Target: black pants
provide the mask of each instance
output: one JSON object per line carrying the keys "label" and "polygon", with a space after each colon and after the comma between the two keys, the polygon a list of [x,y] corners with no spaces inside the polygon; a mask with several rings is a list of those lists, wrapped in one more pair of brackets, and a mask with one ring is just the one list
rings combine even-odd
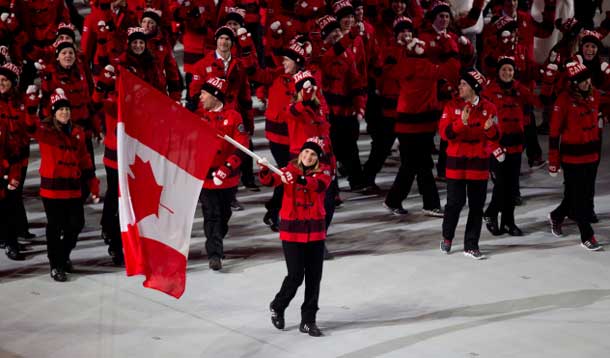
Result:
{"label": "black pants", "polygon": [[436,167],[437,169],[437,176],[443,178],[446,176],[446,162],[447,158],[446,151],[448,146],[448,142],[444,140],[441,139],[440,143],[439,150],[438,158]]}
{"label": "black pants", "polygon": [[76,245],[78,237],[85,224],[83,204],[80,199],[50,199],[44,198],[42,199],[47,219],[46,234],[48,256],[51,268],[64,268],[65,262],[70,259],[70,254]]}
{"label": "black pants", "polygon": [[364,179],[367,184],[374,184],[376,176],[381,170],[388,156],[390,155],[393,143],[396,139],[396,135],[394,132],[394,126],[395,122],[394,118],[382,117],[369,120],[367,130],[371,137],[371,148],[368,160],[365,163],[363,167]]}
{"label": "black pants", "polygon": [[319,291],[323,268],[324,248],[324,240],[302,243],[282,241],[283,250],[286,262],[288,274],[285,278],[279,291],[272,302],[271,307],[275,310],[282,312],[287,308],[290,302],[294,297],[299,287],[305,278],[305,294],[304,301],[301,307],[301,321],[307,323],[312,323],[316,321],[316,314],[318,310]]}
{"label": "black pants", "polygon": [[518,190],[521,161],[521,153],[506,154],[504,162],[500,163],[494,158],[490,159],[490,165],[492,173],[492,177],[494,184],[491,201],[485,213],[485,216],[492,217],[497,217],[500,212],[502,213],[501,219],[502,225],[515,225],[514,214],[515,207],[514,204],[514,195],[516,189]]}
{"label": "black pants", "polygon": [[327,232],[332,220],[335,210],[335,198],[338,192],[338,188],[337,177],[331,181],[328,188],[325,193],[324,206],[326,212],[325,219],[326,228]]}
{"label": "black pants", "polygon": [[447,179],[447,200],[442,227],[442,234],[444,239],[453,240],[461,211],[466,202],[467,197],[469,209],[464,241],[464,251],[477,250],[482,224],[483,208],[486,200],[487,180],[463,180]]}
{"label": "black pants", "polygon": [[552,219],[562,221],[567,215],[577,222],[580,232],[582,242],[589,240],[594,234],[593,230],[590,223],[590,216],[592,211],[591,202],[591,198],[593,197],[595,180],[596,163],[582,164],[570,164],[562,163],[561,166],[563,170],[565,190],[564,191],[564,197],[560,205],[550,213]]}
{"label": "black pants", "polygon": [[215,257],[224,258],[223,247],[223,240],[228,231],[228,223],[232,213],[230,204],[234,200],[237,190],[236,186],[235,188],[217,189],[202,189],[200,196],[204,221],[204,231],[206,238],[206,251],[209,258]]}
{"label": "black pants", "polygon": [[[242,156],[242,161],[240,166],[241,176],[241,180],[244,185],[254,184],[255,182],[253,171],[253,158],[248,155]],[[253,151],[253,143],[251,139],[249,141],[249,149]]]}
{"label": "black pants", "polygon": [[[17,233],[18,227],[18,213],[16,209],[21,197],[16,190],[10,191],[4,188],[4,197],[0,199],[0,242],[4,243],[7,247],[11,247],[18,249]],[[1,185],[6,186],[6,180],[0,180]]]}
{"label": "black pants", "polygon": [[[14,209],[16,213],[15,219],[17,224],[16,228],[18,236],[23,235],[29,232],[29,223],[27,217],[27,213],[24,205],[23,194],[23,190],[27,173],[27,165],[22,168],[21,173],[22,182],[15,191],[14,205]],[[29,157],[29,148],[27,151]]]}
{"label": "black pants", "polygon": [[[533,113],[528,114],[525,114],[530,116],[530,122],[524,126],[525,144],[525,150],[529,165],[531,166],[534,160],[541,160],[542,154],[542,150],[539,143],[538,138],[535,118]],[[526,108],[525,111],[527,113],[528,111]]]}
{"label": "black pants", "polygon": [[[285,167],[288,163],[290,154],[289,153],[289,146],[272,142],[269,142],[270,146],[270,150],[273,157],[278,167],[281,168]],[[274,216],[278,216],[281,208],[283,195],[283,185],[279,185],[274,188],[273,194],[270,200],[265,203],[265,206],[267,210],[272,212]]]}
{"label": "black pants", "polygon": [[341,163],[346,170],[349,184],[353,188],[363,183],[363,175],[357,142],[359,135],[359,123],[355,116],[345,117],[338,117],[330,115],[330,135],[332,146],[334,150],[337,161]]}
{"label": "black pants", "polygon": [[438,192],[432,171],[434,165],[431,152],[433,144],[434,133],[423,133],[419,134],[398,134],[401,163],[399,170],[392,186],[386,197],[386,204],[391,207],[398,207],[408,195],[414,180],[417,178],[417,184],[423,199],[423,208],[428,210],[440,208],[440,201]]}
{"label": "black pants", "polygon": [[102,230],[109,239],[110,241],[110,248],[115,252],[122,252],[122,245],[119,220],[118,205],[118,172],[116,169],[105,166],[107,182],[107,188],[105,196],[101,221]]}

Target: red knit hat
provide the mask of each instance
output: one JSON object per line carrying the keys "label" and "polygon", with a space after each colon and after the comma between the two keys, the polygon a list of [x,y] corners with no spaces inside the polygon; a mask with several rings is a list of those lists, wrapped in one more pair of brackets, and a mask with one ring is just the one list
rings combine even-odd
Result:
{"label": "red knit hat", "polygon": [[318,156],[318,159],[322,157],[324,153],[324,149],[325,145],[324,140],[320,137],[311,137],[306,140],[302,146],[300,150],[300,152],[304,150],[305,149],[310,149],[314,151],[315,151]]}
{"label": "red knit hat", "polygon": [[571,62],[566,65],[566,71],[570,80],[573,84],[577,84],[591,78],[591,74],[587,67],[583,64],[578,62]]}
{"label": "red knit hat", "polygon": [[451,14],[451,8],[449,4],[443,1],[434,1],[430,6],[425,16],[429,18],[429,19],[434,20],[439,13],[444,12]]}
{"label": "red knit hat", "polygon": [[511,33],[517,30],[517,23],[515,19],[509,16],[501,16],[494,24],[496,31],[497,36],[501,35],[504,31],[512,32]]}
{"label": "red knit hat", "polygon": [[355,11],[354,8],[349,0],[338,0],[340,1],[336,1],[332,6],[332,9],[335,16],[336,16],[337,20],[339,20],[349,15],[355,15]]}
{"label": "red knit hat", "polygon": [[242,26],[243,28],[244,24],[244,20],[246,15],[246,11],[244,9],[236,7],[227,7],[229,6],[225,7],[225,15],[222,22],[223,25],[226,25],[227,22],[232,20],[236,22]]}
{"label": "red knit hat", "polygon": [[469,68],[462,71],[461,78],[468,83],[471,88],[478,94],[482,91],[485,85],[487,84],[487,80],[484,75],[477,70],[473,68]]}
{"label": "red knit hat", "polygon": [[216,42],[221,35],[227,35],[231,40],[232,41],[232,45],[236,43],[237,42],[237,38],[236,34],[233,30],[233,29],[227,26],[220,26],[216,31],[214,35],[214,38]]}
{"label": "red knit hat", "polygon": [[302,66],[304,65],[306,53],[304,48],[300,43],[295,41],[291,41],[289,45],[281,51],[281,55],[289,58],[294,61],[297,65]]}
{"label": "red knit hat", "polygon": [[76,42],[75,26],[69,23],[65,23],[61,22],[58,26],[56,34],[56,38],[60,36],[61,35],[66,35],[70,37]]}
{"label": "red knit hat", "polygon": [[340,26],[337,20],[334,16],[328,15],[326,15],[315,21],[320,29],[321,34],[321,38],[324,40],[333,30],[340,28]]}
{"label": "red knit hat", "polygon": [[143,28],[139,27],[132,27],[128,28],[128,44],[137,39],[140,39],[146,42],[146,38],[147,38],[146,34]]}
{"label": "red knit hat", "polygon": [[413,31],[413,25],[412,21],[409,17],[403,16],[398,16],[394,21],[392,26],[393,28],[394,34],[395,36],[399,33],[406,29]]}
{"label": "red knit hat", "polygon": [[75,51],[76,51],[74,43],[70,41],[66,40],[61,40],[63,41],[56,41],[53,45],[55,49],[55,56],[57,57],[62,50],[66,48],[72,48],[74,52]]}
{"label": "red knit hat", "polygon": [[598,48],[598,50],[602,48],[603,46],[601,39],[602,39],[602,35],[596,31],[587,30],[583,30],[580,34],[580,44],[581,48],[585,43],[594,43]]}
{"label": "red knit hat", "polygon": [[18,79],[21,73],[21,69],[13,63],[8,62],[1,66],[0,69],[0,75],[3,75],[8,78],[11,82],[13,87],[17,86]]}
{"label": "red knit hat", "polygon": [[64,90],[61,88],[57,88],[50,98],[51,102],[51,108],[52,114],[56,114],[54,113],[61,108],[66,107],[70,108],[71,106],[70,102],[66,96]]}
{"label": "red knit hat", "polygon": [[296,73],[293,77],[293,78],[295,85],[296,92],[299,92],[303,87],[306,81],[311,81],[309,82],[313,85],[317,84],[316,83],[315,79],[312,74],[309,70],[304,70],[306,71],[301,71]]}
{"label": "red knit hat", "polygon": [[225,99],[226,87],[226,81],[223,79],[217,77],[213,77],[209,79],[202,85],[201,90],[205,91],[216,97],[218,100],[224,104]]}

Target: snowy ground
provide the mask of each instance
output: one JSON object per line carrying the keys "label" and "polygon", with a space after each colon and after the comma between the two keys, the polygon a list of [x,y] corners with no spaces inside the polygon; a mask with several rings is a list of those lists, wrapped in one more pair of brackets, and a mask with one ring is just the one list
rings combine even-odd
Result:
{"label": "snowy ground", "polygon": [[[239,197],[247,209],[233,214],[229,236],[225,239],[227,259],[221,272],[212,272],[207,268],[200,210],[194,223],[186,293],[178,300],[141,286],[141,277],[127,278],[123,270],[113,267],[98,233],[101,204],[87,206],[87,225],[72,256],[77,270],[68,283],[56,283],[49,276],[44,241],[44,213],[36,194],[37,176],[34,158],[26,184],[27,206],[34,233],[38,236],[29,247],[26,262],[13,262],[0,255],[0,357],[313,357],[581,357],[606,356],[610,350],[607,334],[610,323],[610,263],[608,251],[590,253],[580,247],[575,224],[565,226],[566,236],[558,240],[550,234],[545,215],[560,201],[562,179],[549,177],[544,169],[522,176],[522,191],[526,204],[517,208],[517,222],[527,234],[524,238],[492,238],[484,228],[480,247],[490,258],[479,262],[462,256],[458,239],[451,255],[442,255],[438,249],[441,220],[420,215],[421,201],[416,192],[403,203],[411,213],[402,219],[391,215],[381,207],[382,197],[366,197],[344,192],[345,206],[337,211],[327,244],[338,257],[325,263],[318,320],[327,336],[315,339],[298,332],[301,291],[287,312],[287,329],[281,333],[271,325],[267,307],[286,273],[278,237],[262,223],[263,203],[271,194],[267,188],[258,193],[240,189]],[[594,225],[599,241],[610,247],[608,237],[610,217],[610,179],[606,146],[598,180],[596,208],[602,223]],[[396,162],[390,159],[377,181],[387,191],[397,169]],[[363,159],[369,154],[368,136],[360,140]],[[256,139],[257,151],[269,155],[264,139]],[[256,123],[258,138],[262,138],[262,121]],[[458,230],[459,238],[464,228],[464,216]],[[443,183],[438,186],[444,201],[445,192]],[[103,149],[97,147],[99,164]],[[37,157],[37,148],[33,145],[33,158]],[[98,165],[98,174],[103,178],[103,170]]]}

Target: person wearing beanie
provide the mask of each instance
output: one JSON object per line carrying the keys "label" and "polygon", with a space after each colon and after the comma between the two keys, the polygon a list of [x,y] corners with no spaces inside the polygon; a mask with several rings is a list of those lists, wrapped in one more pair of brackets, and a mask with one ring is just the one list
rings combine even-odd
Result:
{"label": "person wearing beanie", "polygon": [[394,133],[400,144],[399,148],[401,161],[399,170],[385,199],[383,205],[394,215],[404,215],[408,212],[403,208],[402,203],[408,196],[412,185],[416,181],[423,202],[422,213],[427,216],[436,217],[443,217],[438,191],[432,171],[434,165],[432,157],[432,151],[434,147],[434,137],[437,131],[442,109],[438,96],[440,82],[456,83],[460,65],[457,58],[450,58],[438,65],[426,57],[427,45],[418,39],[406,37],[400,41],[405,42],[403,55],[398,58],[398,63],[394,69],[388,76],[399,79],[399,89],[396,107],[396,116],[394,128]]}
{"label": "person wearing beanie", "polygon": [[[319,156],[321,163],[328,166],[330,170],[332,181],[326,192],[324,204],[326,213],[325,218],[326,230],[330,226],[335,210],[335,197],[338,193],[338,188],[337,179],[335,175],[336,167],[336,159],[329,144],[330,142],[330,126],[321,107],[321,99],[322,95],[319,91],[318,82],[312,73],[308,70],[297,72],[293,77],[296,91],[291,103],[285,107],[280,116],[285,118],[288,129],[288,136],[290,143],[289,153],[290,159],[297,158],[301,150],[300,143],[304,143],[309,138],[315,137],[320,138],[327,144],[324,148],[324,154]],[[325,248],[325,259],[332,259],[333,255]]]}
{"label": "person wearing beanie", "polygon": [[[86,185],[94,203],[99,202],[99,180],[96,178],[93,165],[85,144],[86,135],[84,129],[72,122],[71,116],[73,105],[65,94],[65,90],[58,88],[52,94],[50,100],[50,116],[40,123],[37,118],[32,116],[27,117],[28,130],[33,138],[37,140],[40,146],[41,163],[39,172],[41,177],[40,191],[47,220],[46,232],[47,248],[51,271],[51,277],[56,281],[62,282],[67,280],[67,273],[72,272],[73,268],[70,259],[70,254],[76,245],[78,236],[85,224],[82,194],[83,190],[82,186]],[[37,96],[35,91],[30,94]]]}
{"label": "person wearing beanie", "polygon": [[[290,145],[295,143],[290,141],[288,124],[284,115],[285,110],[290,104],[295,94],[295,85],[293,76],[303,69],[305,65],[306,57],[311,55],[311,45],[307,42],[300,42],[296,38],[291,40],[289,44],[278,53],[282,56],[281,66],[273,68],[260,68],[256,63],[254,71],[249,75],[249,79],[264,86],[268,87],[268,100],[264,115],[265,119],[265,136],[269,142],[269,147],[273,158],[278,166],[282,167],[287,165],[289,160]],[[264,223],[270,227],[272,231],[278,232],[279,212],[282,201],[283,186],[275,186],[272,197],[265,204],[267,211],[263,218]]]}
{"label": "person wearing beanie", "polygon": [[376,88],[379,96],[379,105],[369,109],[374,111],[378,106],[377,118],[367,121],[367,131],[371,137],[371,148],[369,156],[363,167],[365,182],[370,191],[380,191],[375,182],[376,176],[382,168],[396,139],[394,128],[398,98],[400,91],[400,78],[395,75],[398,70],[398,64],[406,45],[413,39],[413,24],[410,18],[403,16],[399,16],[394,20],[393,27],[394,41],[382,48],[379,52],[380,58],[374,65],[373,71],[377,76]]}
{"label": "person wearing beanie", "polygon": [[235,33],[241,28],[245,26],[244,19],[246,14],[245,10],[240,8],[234,7],[225,8],[226,14],[222,17],[221,26],[227,26],[231,28]]}
{"label": "person wearing beanie", "polygon": [[147,82],[163,93],[167,93],[166,80],[162,65],[147,46],[147,41],[148,37],[145,30],[140,27],[133,27],[128,29],[127,44],[127,50],[116,59],[112,61],[112,65],[116,68],[120,65],[134,74],[141,79]]}
{"label": "person wearing beanie", "polygon": [[[469,210],[464,239],[464,255],[478,260],[486,258],[479,249],[479,243],[489,172],[489,165],[490,149],[494,150],[499,147],[499,132],[496,107],[480,95],[487,81],[483,75],[475,69],[471,68],[462,70],[460,82],[458,87],[459,97],[451,101],[445,106],[439,127],[440,136],[448,142],[446,171],[447,181],[447,200],[442,227],[442,239],[440,245],[441,252],[449,255],[462,208],[466,203],[467,197]],[[498,156],[496,160],[502,160],[502,156]]]}
{"label": "person wearing beanie", "polygon": [[[223,240],[227,233],[229,220],[232,214],[232,204],[235,200],[240,174],[240,165],[245,155],[234,146],[226,141],[222,141],[220,148],[214,157],[207,176],[204,182],[200,197],[204,221],[203,226],[206,239],[206,250],[209,262],[209,268],[215,271],[221,270],[224,257]],[[239,113],[228,105],[228,81],[215,77],[211,77],[201,86],[199,99],[201,104],[196,113],[221,135],[227,135],[247,147],[249,143],[249,136]]]}
{"label": "person wearing beanie", "polygon": [[[490,54],[484,59],[483,64],[484,73],[492,80],[495,78],[498,72],[498,59],[502,57],[512,57],[515,61],[515,78],[524,86],[533,92],[536,86],[536,81],[539,76],[538,70],[539,65],[530,59],[523,44],[519,42],[517,33],[518,25],[514,18],[507,16],[501,16],[494,24],[494,28],[496,32],[496,37],[495,48],[491,51],[486,52]],[[524,123],[525,149],[529,165],[532,170],[543,167],[546,163],[542,157],[542,150],[538,140],[535,116],[533,108],[527,104],[523,109],[527,119]],[[520,205],[522,201],[518,186],[514,194],[515,202]]]}
{"label": "person wearing beanie", "polygon": [[167,92],[171,98],[177,101],[181,99],[184,86],[178,65],[174,56],[173,47],[167,37],[159,27],[162,15],[160,10],[149,8],[142,14],[141,26],[147,36],[146,43],[146,47],[155,58],[156,62],[160,64],[165,79]]}
{"label": "person wearing beanie", "polygon": [[330,135],[333,149],[338,160],[347,176],[351,191],[362,191],[365,187],[357,142],[359,135],[359,121],[364,119],[366,107],[366,78],[357,70],[356,57],[351,49],[347,46],[341,32],[339,23],[334,17],[328,15],[316,20],[324,43],[321,49],[321,62],[320,67],[322,71],[322,89],[329,109]]}
{"label": "person wearing beanie", "polygon": [[[186,107],[192,110],[198,106],[198,95],[203,84],[210,78],[220,77],[226,80],[227,86],[225,94],[225,106],[235,110],[239,113],[246,129],[246,133],[251,137],[254,133],[254,113],[252,107],[252,99],[249,78],[242,60],[233,55],[232,50],[237,40],[236,34],[229,26],[220,26],[213,35],[216,40],[216,50],[208,52],[203,59],[197,62],[193,68],[193,80],[189,86],[189,98]],[[252,172],[248,171],[253,165],[244,164],[243,181],[248,188],[257,189]],[[234,210],[243,210],[243,207],[236,198],[232,206]],[[251,157],[245,157],[244,162],[249,163]]]}
{"label": "person wearing beanie", "polygon": [[[38,98],[34,101],[30,101],[28,96],[23,94],[20,90],[19,85],[21,72],[21,68],[14,64],[10,63],[5,63],[0,69],[0,100],[2,111],[10,121],[11,135],[18,147],[18,154],[19,164],[21,168],[21,182],[25,181],[28,165],[30,153],[30,142],[29,137],[25,131],[25,126],[26,116],[37,115],[39,103]],[[29,232],[29,224],[23,200],[23,186],[21,185],[16,188],[14,195],[16,197],[14,211],[16,216],[17,228],[17,235],[26,239],[32,239],[36,236]]]}
{"label": "person wearing beanie", "polygon": [[[506,233],[512,236],[523,236],[522,230],[515,224],[514,212],[515,208],[515,196],[519,189],[519,180],[525,133],[524,131],[525,123],[529,119],[524,113],[523,108],[541,105],[537,97],[525,86],[515,79],[516,63],[514,57],[500,57],[496,63],[498,73],[495,80],[482,92],[482,96],[494,104],[498,112],[498,124],[501,134],[499,143],[501,151],[492,153],[492,157],[490,161],[490,167],[494,184],[491,201],[484,214],[484,219],[487,228],[493,236],[497,236]],[[504,161],[493,160],[496,155],[500,156],[504,155]],[[501,225],[498,224],[498,214],[501,214]]]}
{"label": "person wearing beanie", "polygon": [[[52,116],[52,108],[51,98],[54,94],[56,88],[63,88],[68,99],[72,103],[71,118],[71,122],[77,124],[85,130],[86,136],[85,141],[92,163],[94,158],[93,147],[93,139],[101,139],[102,130],[98,118],[92,115],[91,96],[92,90],[89,76],[84,64],[78,61],[74,43],[70,41],[61,41],[54,44],[56,57],[52,63],[48,64],[41,74],[41,88],[42,92],[41,105],[41,117],[48,117]],[[88,194],[85,190],[83,197],[86,198]],[[86,186],[82,187],[86,190]]]}
{"label": "person wearing beanie", "polygon": [[[186,88],[188,89],[194,73],[194,65],[199,61],[204,58],[205,54],[212,51],[216,48],[216,43],[213,29],[217,22],[217,12],[216,5],[214,0],[189,0],[175,5],[175,9],[173,15],[175,21],[181,23],[180,27],[182,34],[181,41],[184,46],[184,54],[183,58]],[[189,99],[192,95],[188,91],[187,96]],[[223,4],[222,8],[226,7]]]}
{"label": "person wearing beanie", "polygon": [[80,46],[84,55],[87,67],[91,67],[91,71],[96,83],[99,75],[103,72],[104,67],[109,64],[124,53],[127,42],[128,32],[129,28],[135,27],[139,26],[140,17],[133,11],[130,10],[125,3],[115,1],[101,0],[97,5],[91,7],[91,12],[86,17],[81,36]]}
{"label": "person wearing beanie", "polygon": [[580,233],[582,246],[587,250],[596,251],[602,248],[595,238],[591,224],[592,202],[596,173],[600,154],[597,143],[600,139],[600,126],[599,114],[600,93],[592,86],[591,73],[584,64],[577,62],[571,62],[566,65],[566,73],[569,84],[567,89],[560,93],[555,103],[550,122],[548,165],[549,174],[554,177],[558,174],[560,167],[563,171],[564,183],[564,197],[560,205],[548,215],[553,235],[559,237],[563,235],[562,224],[565,218],[569,216],[577,223]]}
{"label": "person wearing beanie", "polygon": [[20,252],[17,237],[29,234],[27,218],[22,195],[29,154],[29,137],[25,131],[25,118],[28,114],[24,108],[23,97],[17,88],[20,68],[10,62],[0,66],[0,164],[0,213],[0,225],[3,231],[0,237],[0,249],[4,249],[8,258],[14,260],[22,260],[26,257]]}
{"label": "person wearing beanie", "polygon": [[322,148],[327,144],[317,136],[309,139],[301,146],[298,157],[289,162],[287,166],[281,168],[282,175],[271,172],[267,166],[268,162],[264,159],[258,163],[261,169],[259,173],[261,183],[270,186],[284,186],[284,190],[279,231],[288,273],[284,279],[280,289],[270,304],[271,322],[278,330],[285,329],[285,319],[284,312],[296,294],[300,285],[305,281],[305,297],[301,309],[301,320],[299,331],[314,337],[322,336],[322,332],[317,325],[316,316],[318,309],[318,301],[323,268],[324,244],[326,236],[324,198],[331,179],[329,167],[321,163],[320,159],[326,151]]}
{"label": "person wearing beanie", "polygon": [[365,85],[367,84],[368,78],[368,59],[367,48],[364,40],[366,33],[366,29],[363,22],[356,23],[355,18],[355,11],[350,1],[351,0],[340,0],[333,3],[332,8],[337,21],[338,22],[343,36],[342,41],[342,46],[351,49],[355,57],[357,69]]}

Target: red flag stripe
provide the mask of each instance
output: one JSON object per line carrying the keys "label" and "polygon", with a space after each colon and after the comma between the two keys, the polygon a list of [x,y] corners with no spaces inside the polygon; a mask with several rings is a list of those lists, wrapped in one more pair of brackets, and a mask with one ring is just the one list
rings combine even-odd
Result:
{"label": "red flag stripe", "polygon": [[[206,177],[208,169],[220,143],[220,139],[216,137],[216,131],[197,116],[125,69],[121,69],[118,80],[119,100],[119,121],[124,123],[126,133],[152,149],[192,175],[202,180]],[[197,152],[197,156],[190,155]]]}

